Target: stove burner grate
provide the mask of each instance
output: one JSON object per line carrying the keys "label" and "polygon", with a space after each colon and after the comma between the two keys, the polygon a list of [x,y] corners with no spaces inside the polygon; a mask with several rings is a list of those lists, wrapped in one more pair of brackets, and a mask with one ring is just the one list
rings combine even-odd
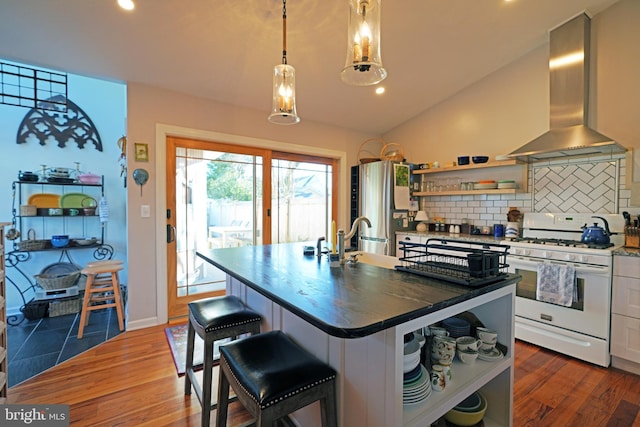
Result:
{"label": "stove burner grate", "polygon": [[521,237],[511,241],[517,242],[546,245],[553,246],[560,246],[581,248],[598,249],[606,249],[615,245],[612,243],[605,244],[587,243],[577,240],[573,240],[550,238],[540,238]]}

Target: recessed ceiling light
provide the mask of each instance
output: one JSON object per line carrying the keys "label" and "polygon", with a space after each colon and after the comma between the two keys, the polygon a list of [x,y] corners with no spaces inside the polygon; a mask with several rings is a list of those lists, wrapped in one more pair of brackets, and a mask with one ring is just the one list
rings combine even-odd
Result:
{"label": "recessed ceiling light", "polygon": [[384,93],[385,92],[385,88],[381,86],[377,86],[379,87],[376,87],[375,92],[376,94],[380,95]]}
{"label": "recessed ceiling light", "polygon": [[118,0],[117,2],[119,6],[123,9],[128,10],[133,10],[135,7],[133,0]]}

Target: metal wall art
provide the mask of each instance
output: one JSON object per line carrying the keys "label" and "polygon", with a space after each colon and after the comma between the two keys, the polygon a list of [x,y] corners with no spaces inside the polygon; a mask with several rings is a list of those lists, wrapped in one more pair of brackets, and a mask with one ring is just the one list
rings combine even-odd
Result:
{"label": "metal wall art", "polygon": [[17,139],[17,144],[24,144],[35,138],[42,145],[55,141],[60,148],[64,148],[66,144],[75,142],[81,150],[88,144],[93,144],[96,150],[103,151],[101,139],[95,126],[87,114],[78,106],[67,98],[66,101],[67,107],[66,112],[55,105],[65,100],[61,94],[38,103],[38,108],[33,108],[28,112],[18,128]]}
{"label": "metal wall art", "polygon": [[48,98],[50,99],[55,95],[63,95],[61,102],[49,100],[48,106],[58,109],[63,107],[66,111],[67,81],[67,76],[68,75],[19,65],[0,62],[0,104],[31,108],[36,108],[38,103]]}

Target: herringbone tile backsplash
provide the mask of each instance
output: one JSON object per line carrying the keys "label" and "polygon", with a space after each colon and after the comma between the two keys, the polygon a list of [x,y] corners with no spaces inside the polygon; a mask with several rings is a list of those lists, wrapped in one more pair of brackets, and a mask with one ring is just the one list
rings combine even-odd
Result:
{"label": "herringbone tile backsplash", "polygon": [[618,196],[618,161],[604,161],[600,162],[590,162],[533,167],[533,212],[575,212],[579,213],[594,212],[616,213]]}
{"label": "herringbone tile backsplash", "polygon": [[582,159],[573,158],[528,164],[528,183],[524,187],[527,191],[510,194],[488,194],[444,196],[429,196],[421,204],[431,218],[440,216],[453,223],[459,222],[463,219],[469,219],[474,226],[491,225],[498,223],[506,223],[506,216],[510,207],[516,207],[523,213],[534,212],[619,213],[626,210],[634,214],[640,214],[640,209],[630,206],[630,190],[625,188],[626,169],[626,160],[624,155],[610,156],[601,155]]}

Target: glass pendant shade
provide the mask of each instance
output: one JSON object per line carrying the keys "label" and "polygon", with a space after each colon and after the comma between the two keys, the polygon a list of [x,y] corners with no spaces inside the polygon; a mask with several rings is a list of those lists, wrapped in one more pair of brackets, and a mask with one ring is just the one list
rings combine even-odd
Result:
{"label": "glass pendant shade", "polygon": [[349,15],[348,19],[347,52],[345,66],[341,72],[341,79],[347,84],[359,86],[365,86],[377,84],[387,77],[387,73],[382,64],[380,49],[380,22],[381,0],[349,0]]}
{"label": "glass pendant shade", "polygon": [[269,121],[276,124],[297,124],[301,119],[297,116],[295,100],[295,70],[292,66],[285,64],[279,64],[274,67],[273,84],[273,94],[272,111],[269,117]]}

